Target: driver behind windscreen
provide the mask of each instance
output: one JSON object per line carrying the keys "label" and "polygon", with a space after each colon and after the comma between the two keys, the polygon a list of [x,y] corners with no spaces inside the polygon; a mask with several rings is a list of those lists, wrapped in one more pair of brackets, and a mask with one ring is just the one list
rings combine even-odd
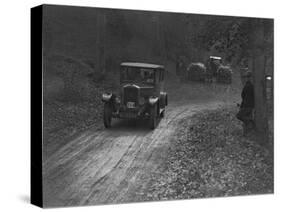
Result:
{"label": "driver behind windscreen", "polygon": [[153,77],[153,71],[148,70],[144,70],[142,73],[143,73],[143,78],[144,82],[150,83],[154,83],[153,82],[154,75]]}

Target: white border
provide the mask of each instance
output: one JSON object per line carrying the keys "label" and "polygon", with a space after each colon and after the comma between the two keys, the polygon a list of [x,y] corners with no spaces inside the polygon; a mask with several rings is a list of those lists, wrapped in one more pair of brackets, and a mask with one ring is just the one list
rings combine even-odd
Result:
{"label": "white border", "polygon": [[280,6],[277,0],[258,1],[244,0],[171,0],[162,1],[152,0],[98,0],[94,1],[84,0],[49,0],[41,1],[33,0],[25,1],[19,0],[1,1],[0,16],[1,35],[0,56],[0,68],[1,72],[0,79],[0,91],[1,105],[0,109],[1,131],[1,144],[0,163],[1,167],[0,182],[0,211],[35,211],[39,208],[28,204],[30,180],[29,162],[30,144],[30,44],[30,15],[29,11],[31,7],[44,3],[101,7],[136,9],[193,13],[246,16],[275,18],[275,130],[275,174],[275,195],[267,195],[240,197],[176,201],[132,204],[70,208],[66,209],[53,209],[61,211],[67,210],[78,211],[90,211],[94,210],[101,211],[137,211],[157,210],[166,211],[249,211],[276,211],[280,197],[280,150],[280,131],[278,131],[278,124],[280,120],[280,114],[278,111],[278,105],[280,105],[280,84],[278,83],[280,70],[280,44],[279,39],[281,38],[280,27]]}

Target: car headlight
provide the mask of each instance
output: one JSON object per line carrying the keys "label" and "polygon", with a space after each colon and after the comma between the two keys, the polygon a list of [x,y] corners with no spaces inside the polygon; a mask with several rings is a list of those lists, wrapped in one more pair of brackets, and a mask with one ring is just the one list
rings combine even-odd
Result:
{"label": "car headlight", "polygon": [[105,101],[109,101],[112,96],[113,95],[109,93],[106,93],[102,94],[102,100]]}
{"label": "car headlight", "polygon": [[154,97],[150,97],[149,99],[149,103],[152,105],[153,105],[157,102],[158,98]]}

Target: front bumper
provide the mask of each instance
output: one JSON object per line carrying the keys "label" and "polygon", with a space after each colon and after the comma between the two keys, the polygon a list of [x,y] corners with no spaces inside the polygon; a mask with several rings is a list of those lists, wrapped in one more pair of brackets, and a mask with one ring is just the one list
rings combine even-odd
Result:
{"label": "front bumper", "polygon": [[147,119],[151,116],[150,115],[147,110],[147,106],[145,105],[140,107],[134,108],[128,108],[124,107],[112,114],[112,115],[114,118],[127,119]]}

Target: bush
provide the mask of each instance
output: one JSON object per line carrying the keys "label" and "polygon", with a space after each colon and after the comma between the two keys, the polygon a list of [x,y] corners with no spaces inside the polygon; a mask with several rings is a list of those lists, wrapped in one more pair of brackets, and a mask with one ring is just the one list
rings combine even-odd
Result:
{"label": "bush", "polygon": [[102,72],[95,71],[95,72],[90,73],[87,75],[90,80],[95,83],[103,83],[106,79],[106,73]]}
{"label": "bush", "polygon": [[187,80],[194,81],[205,81],[206,75],[206,68],[204,64],[202,63],[192,63],[188,66],[187,70],[186,75]]}

